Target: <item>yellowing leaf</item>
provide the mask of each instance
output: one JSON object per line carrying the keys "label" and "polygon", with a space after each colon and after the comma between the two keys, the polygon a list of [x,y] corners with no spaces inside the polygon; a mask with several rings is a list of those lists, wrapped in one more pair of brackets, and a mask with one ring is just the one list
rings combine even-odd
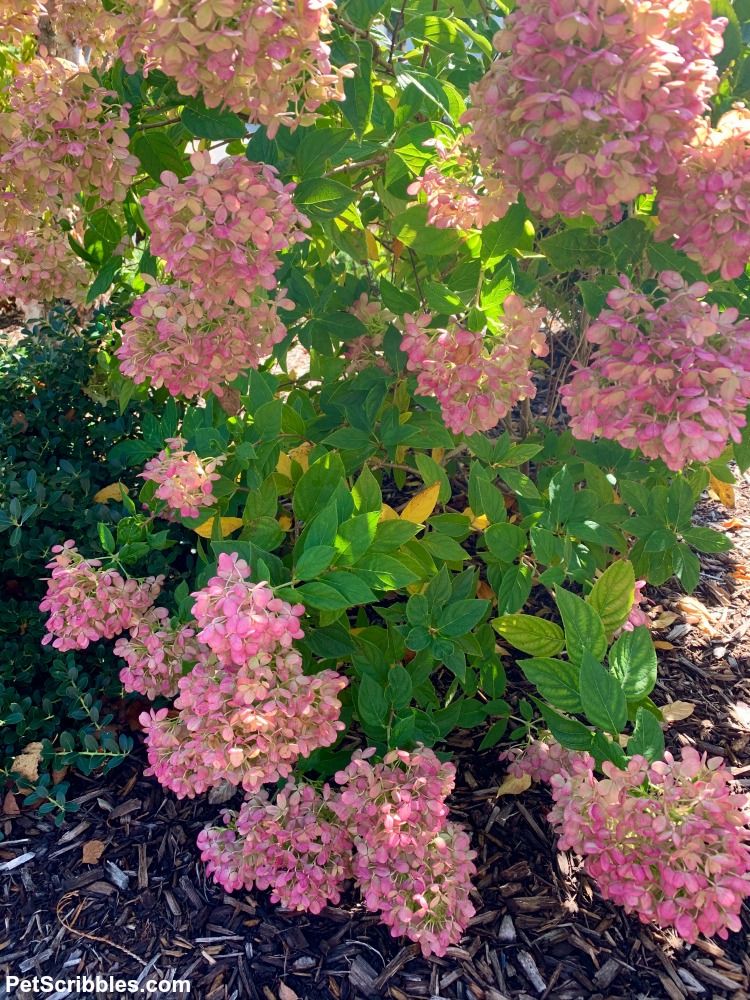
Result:
{"label": "yellowing leaf", "polygon": [[368,259],[373,260],[379,260],[379,249],[377,241],[372,233],[369,229],[365,229],[365,237]]}
{"label": "yellowing leaf", "polygon": [[445,448],[433,448],[431,452],[431,457],[436,463],[440,464],[445,456]]}
{"label": "yellowing leaf", "polygon": [[281,515],[278,519],[279,527],[284,531],[288,531],[291,529],[293,521],[291,517],[287,515]]}
{"label": "yellowing leaf", "polygon": [[[235,517],[222,517],[220,520],[222,537],[226,537],[243,526],[243,519]],[[197,534],[204,538],[211,538],[213,529],[214,519],[210,519],[194,529]]]}
{"label": "yellowing leaf", "polygon": [[407,591],[411,594],[419,594],[424,592],[427,587],[427,583],[415,583],[407,585]]}
{"label": "yellowing leaf", "polygon": [[288,454],[282,451],[280,454],[277,462],[276,471],[290,479],[292,479],[291,460]]}
{"label": "yellowing leaf", "polygon": [[[290,450],[288,454],[289,459],[295,461],[302,467],[303,471],[307,471],[309,467],[309,454],[313,446],[311,442],[304,442],[304,443]],[[289,473],[283,471],[277,464],[277,471],[283,472],[284,475],[288,475],[291,479],[291,465]]]}
{"label": "yellowing leaf", "polygon": [[499,797],[505,795],[518,795],[525,791],[530,787],[532,782],[530,774],[524,774],[520,777],[515,777],[511,775],[506,776],[500,787],[497,790],[496,796]]}
{"label": "yellowing leaf", "polygon": [[665,650],[670,650],[676,647],[670,642],[662,640],[655,640],[654,643],[655,648]]}
{"label": "yellowing leaf", "polygon": [[407,503],[401,514],[401,519],[409,521],[413,523],[420,524],[424,523],[428,517],[432,514],[438,499],[440,488],[440,482],[435,483],[421,491]]}
{"label": "yellowing leaf", "polygon": [[692,703],[681,701],[676,701],[660,707],[664,720],[669,722],[682,721],[692,715],[696,706]]}
{"label": "yellowing leaf", "polygon": [[391,507],[387,504],[384,503],[382,506],[382,510],[378,521],[383,521],[395,519],[399,519],[398,513]]}
{"label": "yellowing leaf", "polygon": [[471,527],[478,531],[483,531],[488,527],[490,523],[486,515],[480,515],[475,517],[470,507],[466,507],[462,513],[471,519]]}
{"label": "yellowing leaf", "polygon": [[118,482],[106,486],[101,489],[94,495],[93,500],[98,503],[101,502],[106,502],[110,500],[121,500],[122,496],[121,489],[128,493],[128,488]]}
{"label": "yellowing leaf", "polygon": [[714,499],[719,501],[726,507],[730,509],[735,507],[735,493],[732,485],[721,481],[714,476],[713,473],[709,473],[709,495]]}

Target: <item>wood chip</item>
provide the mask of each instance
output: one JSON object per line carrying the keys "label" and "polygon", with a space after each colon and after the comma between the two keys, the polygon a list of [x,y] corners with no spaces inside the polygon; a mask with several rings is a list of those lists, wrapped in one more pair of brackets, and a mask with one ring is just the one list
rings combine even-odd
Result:
{"label": "wood chip", "polygon": [[543,993],[546,989],[546,984],[539,972],[538,968],[534,959],[530,952],[523,950],[519,950],[516,955],[515,959],[534,989],[539,993]]}

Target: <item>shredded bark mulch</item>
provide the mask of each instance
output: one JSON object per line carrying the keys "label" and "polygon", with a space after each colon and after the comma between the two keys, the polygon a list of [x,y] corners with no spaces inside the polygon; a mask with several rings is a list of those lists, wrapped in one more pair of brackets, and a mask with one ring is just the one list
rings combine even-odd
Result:
{"label": "shredded bark mulch", "polygon": [[[444,958],[422,959],[417,946],[398,941],[352,898],[318,916],[286,914],[269,904],[265,893],[227,895],[205,878],[195,845],[196,834],[222,808],[205,801],[179,801],[143,775],[143,749],[105,778],[75,778],[71,790],[81,810],[62,827],[6,797],[0,850],[0,1000],[5,1000],[4,975],[107,976],[141,980],[190,980],[192,996],[207,1000],[367,1000],[373,998],[452,1000],[618,1000],[750,998],[750,910],[745,906],[745,930],[724,943],[704,941],[690,948],[604,902],[571,855],[559,853],[545,817],[550,801],[543,790],[532,789],[519,797],[496,796],[504,775],[495,750],[476,753],[481,736],[465,733],[448,740],[459,770],[459,785],[452,799],[453,814],[471,828],[478,857],[475,901],[478,911],[460,947],[451,948]],[[727,759],[743,786],[750,788],[750,478],[739,487],[734,510],[708,499],[699,509],[699,519],[731,534],[737,548],[730,554],[704,557],[701,584],[691,599],[675,589],[649,590],[650,612],[661,653],[656,701],[667,706],[669,748],[687,744]],[[508,653],[509,691],[523,693],[523,680]],[[80,994],[66,990],[45,996],[58,1000]]]}

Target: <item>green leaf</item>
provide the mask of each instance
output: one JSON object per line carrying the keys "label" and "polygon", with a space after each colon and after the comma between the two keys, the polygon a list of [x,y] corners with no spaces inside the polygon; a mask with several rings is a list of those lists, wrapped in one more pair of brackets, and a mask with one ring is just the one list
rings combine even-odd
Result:
{"label": "green leaf", "polygon": [[671,523],[681,530],[690,527],[692,515],[695,504],[695,499],[691,488],[687,481],[681,476],[675,476],[669,488],[667,495],[667,514]]}
{"label": "green leaf", "polygon": [[327,162],[337,154],[347,143],[351,137],[351,128],[341,127],[327,127],[307,130],[296,151],[295,158],[302,177],[311,176],[319,176],[325,169]]}
{"label": "green leaf", "polygon": [[582,229],[574,228],[561,231],[539,241],[540,250],[555,269],[564,272],[578,270],[583,271],[610,267],[614,265],[614,259],[610,251],[601,248],[599,237]]}
{"label": "green leaf", "polygon": [[302,180],[296,187],[293,198],[296,204],[308,215],[313,219],[321,220],[334,218],[342,213],[356,199],[356,193],[350,188],[332,178],[315,177]]}
{"label": "green leaf", "polygon": [[89,216],[86,230],[84,234],[84,245],[86,250],[98,263],[103,264],[109,259],[122,238],[122,227],[107,209],[102,208],[94,212]]}
{"label": "green leaf", "polygon": [[97,526],[98,530],[99,539],[104,551],[110,554],[114,553],[116,546],[115,539],[110,529],[103,523],[99,522]]}
{"label": "green leaf", "polygon": [[356,512],[362,513],[373,511],[381,512],[382,508],[382,495],[380,487],[369,466],[365,465],[353,488],[352,493]]}
{"label": "green leaf", "polygon": [[320,511],[328,504],[337,488],[345,479],[345,470],[341,457],[335,453],[328,453],[313,463],[296,484],[292,505],[295,516],[303,521],[309,521],[314,514]]}
{"label": "green leaf", "polygon": [[143,132],[137,133],[132,142],[132,150],[143,168],[154,180],[161,183],[161,174],[165,171],[171,171],[181,178],[187,176],[190,172],[190,165],[179,149],[164,131],[155,129],[150,129]]}
{"label": "green leaf", "polygon": [[563,466],[550,481],[548,490],[549,494],[550,513],[555,526],[563,524],[568,520],[572,511],[575,493],[573,481],[567,466]]}
{"label": "green leaf", "polygon": [[579,687],[579,669],[572,663],[546,657],[541,657],[516,661],[527,679],[536,686],[542,696],[556,708],[572,714],[577,714],[583,711]]}
{"label": "green leaf", "polygon": [[614,735],[619,734],[627,722],[627,704],[625,694],[619,681],[593,656],[584,649],[580,666],[579,686],[584,714],[592,724]]}
{"label": "green leaf", "polygon": [[538,701],[538,705],[546,724],[553,736],[560,744],[568,749],[582,751],[591,751],[593,743],[593,735],[589,729],[579,721],[561,715],[548,706]]}
{"label": "green leaf", "polygon": [[329,545],[317,545],[304,550],[295,567],[295,576],[300,580],[312,579],[322,574],[331,564],[337,554],[336,548]]}
{"label": "green leaf", "polygon": [[699,558],[695,555],[687,544],[680,542],[672,549],[674,571],[686,592],[690,595],[696,588],[700,580],[701,565]]}
{"label": "green leaf", "polygon": [[348,599],[341,594],[336,588],[320,581],[313,581],[295,589],[293,594],[299,597],[301,602],[305,605],[323,611],[342,611],[350,606]]}
{"label": "green leaf", "polygon": [[606,635],[611,635],[627,621],[633,604],[635,592],[635,574],[631,562],[617,561],[610,565],[595,584],[586,601],[597,613],[602,622]]}
{"label": "green leaf", "polygon": [[567,651],[571,661],[576,664],[580,664],[585,650],[597,660],[603,659],[607,650],[606,636],[602,621],[595,609],[578,596],[559,587],[555,591],[555,596],[563,621]]}
{"label": "green leaf", "polygon": [[636,724],[633,733],[628,741],[627,750],[630,755],[641,755],[652,763],[662,759],[665,751],[665,745],[664,734],[658,721],[653,714],[643,707],[637,709]]}
{"label": "green leaf", "polygon": [[357,695],[357,702],[358,714],[364,726],[384,726],[387,720],[389,709],[383,690],[374,678],[365,673],[360,683]]}
{"label": "green leaf", "polygon": [[475,492],[471,495],[475,506],[471,508],[475,515],[485,515],[493,526],[506,521],[507,517],[503,494],[491,483],[479,475],[475,481]]}
{"label": "green leaf", "polygon": [[726,552],[733,548],[731,540],[725,535],[709,527],[695,527],[683,531],[682,536],[687,543],[698,551],[704,553],[711,553]]}
{"label": "green leaf", "polygon": [[409,247],[418,254],[434,256],[442,256],[456,251],[461,244],[461,240],[457,231],[449,229],[438,229],[427,225],[427,205],[414,205],[399,214],[393,221],[393,228],[394,234],[405,246]]}
{"label": "green leaf", "polygon": [[631,631],[624,631],[610,649],[608,660],[612,674],[620,680],[627,702],[637,702],[648,696],[654,688],[657,677],[657,655],[648,626],[638,626]]}
{"label": "green leaf", "polygon": [[193,97],[181,112],[181,122],[194,137],[214,141],[240,139],[246,138],[247,130],[243,121],[239,116],[229,110],[216,108],[207,108],[202,99]]}
{"label": "green leaf", "polygon": [[348,606],[353,607],[358,605],[374,603],[376,599],[370,588],[357,574],[355,570],[334,570],[325,574],[322,579],[326,584],[335,588],[348,601]]}
{"label": "green leaf", "polygon": [[723,47],[720,53],[713,57],[720,73],[724,72],[731,63],[740,55],[742,48],[742,33],[740,23],[732,3],[728,0],[712,0],[712,11],[715,16],[725,17],[728,22],[723,34]]}
{"label": "green leaf", "polygon": [[629,218],[624,220],[608,232],[608,246],[614,255],[617,267],[623,269],[640,261],[649,242],[649,234],[644,221],[636,218]]}
{"label": "green leaf", "polygon": [[381,553],[367,552],[354,566],[358,576],[371,588],[382,591],[397,590],[416,582],[420,578],[400,560],[397,555],[388,555]]}
{"label": "green leaf", "polygon": [[513,614],[494,619],[492,624],[496,631],[516,648],[533,656],[553,656],[562,651],[565,645],[565,637],[561,628],[555,623],[530,615]]}
{"label": "green leaf", "polygon": [[517,203],[511,207],[502,219],[485,226],[482,230],[481,239],[481,264],[486,268],[492,267],[496,264],[515,248],[524,234],[524,225],[526,217],[526,209]]}
{"label": "green leaf", "polygon": [[385,695],[388,702],[397,711],[402,711],[408,707],[412,699],[412,680],[407,670],[399,664],[394,664],[388,674],[388,682]]}
{"label": "green leaf", "polygon": [[452,637],[461,636],[471,631],[485,615],[491,604],[488,600],[465,600],[452,602],[443,610],[436,622],[436,627],[443,636]]}
{"label": "green leaf", "polygon": [[532,585],[532,574],[530,568],[524,565],[513,565],[503,574],[499,585],[496,589],[496,595],[498,603],[498,611],[500,615],[518,613],[530,596]]}
{"label": "green leaf", "polygon": [[371,511],[356,516],[340,525],[334,544],[340,555],[340,561],[345,565],[352,565],[369,549],[375,539],[378,527],[379,511]]}
{"label": "green leaf", "polygon": [[511,562],[527,548],[527,536],[525,531],[516,525],[504,523],[491,525],[484,531],[484,538],[490,552],[498,558],[506,562]]}
{"label": "green leaf", "polygon": [[123,258],[119,255],[114,255],[108,260],[99,271],[94,281],[89,289],[86,300],[87,304],[92,302],[99,296],[105,294],[119,275],[121,269]]}
{"label": "green leaf", "polygon": [[374,93],[372,75],[372,62],[373,50],[371,45],[367,40],[357,45],[359,55],[356,61],[357,65],[354,77],[344,79],[344,87],[345,101],[339,105],[345,118],[353,128],[358,139],[362,138],[363,134],[369,126],[373,107]]}

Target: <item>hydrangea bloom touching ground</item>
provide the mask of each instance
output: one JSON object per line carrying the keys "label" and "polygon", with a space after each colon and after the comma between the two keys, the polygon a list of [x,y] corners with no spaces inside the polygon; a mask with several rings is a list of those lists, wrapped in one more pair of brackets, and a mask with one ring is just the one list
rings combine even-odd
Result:
{"label": "hydrangea bloom touching ground", "polygon": [[706,462],[719,456],[729,441],[740,442],[750,395],[750,320],[739,320],[736,308],[722,310],[703,301],[709,286],[702,282],[689,285],[675,272],[664,272],[660,277],[660,288],[650,296],[633,288],[628,278],[621,275],[619,288],[609,291],[606,308],[587,331],[588,340],[596,347],[587,366],[578,369],[561,393],[574,435],[585,440],[595,434],[617,441],[626,448],[639,448],[647,458],[661,458],[671,470],[680,470],[690,461]]}
{"label": "hydrangea bloom touching ground", "polygon": [[622,204],[651,191],[658,177],[674,174],[686,144],[695,137],[719,81],[713,56],[721,50],[725,18],[713,19],[710,0],[666,0],[645,4],[632,0],[594,0],[582,6],[577,0],[521,0],[494,39],[495,48],[502,54],[479,83],[472,86],[472,107],[463,118],[474,129],[470,140],[479,151],[485,173],[501,177],[509,190],[522,191],[530,208],[547,219],[559,213],[569,217],[585,213],[601,222],[622,216]]}
{"label": "hydrangea bloom touching ground", "polygon": [[693,944],[700,934],[726,939],[729,932],[741,930],[739,915],[744,898],[750,894],[750,817],[748,796],[734,792],[730,775],[722,758],[708,759],[689,746],[683,749],[679,760],[667,751],[663,760],[652,764],[639,755],[632,757],[624,771],[606,760],[602,766],[605,778],[596,777],[590,755],[556,748],[554,741],[536,742],[508,768],[516,777],[525,774],[550,783],[554,806],[548,817],[559,836],[558,847],[582,855],[586,871],[595,879],[603,896],[638,916],[641,922],[674,928],[682,939]]}

